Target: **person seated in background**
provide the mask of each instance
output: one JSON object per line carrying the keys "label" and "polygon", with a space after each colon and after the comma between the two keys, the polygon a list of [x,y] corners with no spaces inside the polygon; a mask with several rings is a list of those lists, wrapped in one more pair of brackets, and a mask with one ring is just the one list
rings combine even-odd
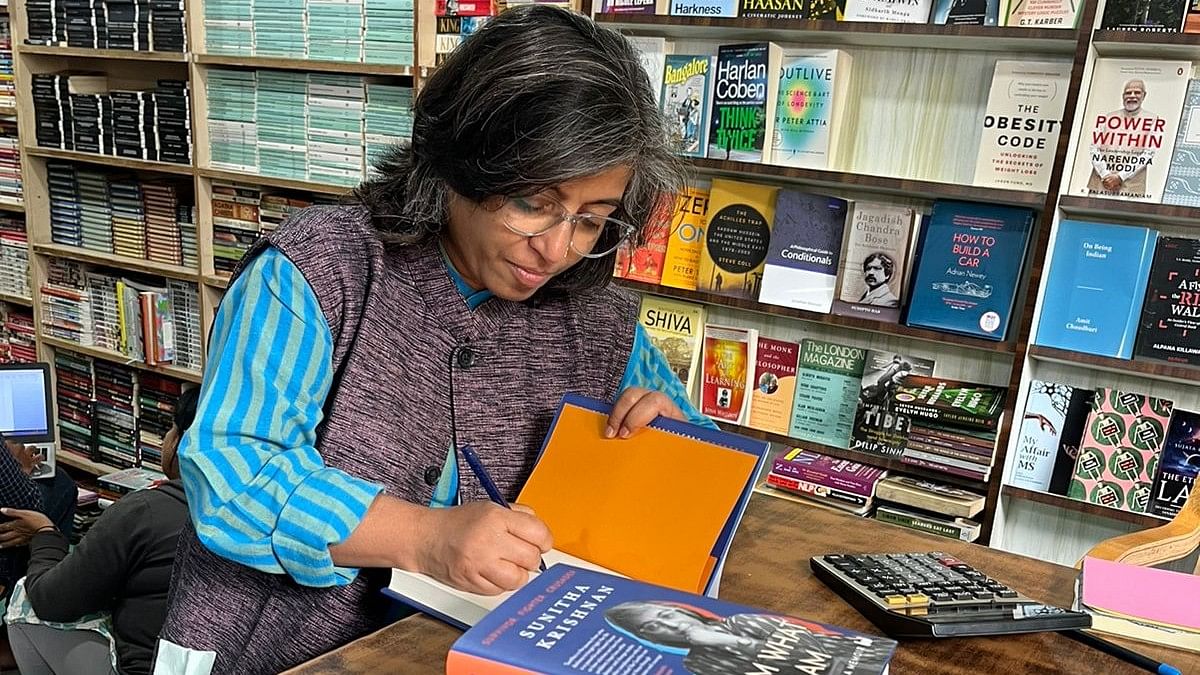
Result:
{"label": "person seated in background", "polygon": [[[0,508],[12,508],[32,510],[46,514],[56,526],[69,537],[72,529],[77,492],[74,482],[64,473],[58,470],[52,478],[36,479],[32,477],[40,461],[35,450],[28,445],[0,436],[7,452],[0,451]],[[0,599],[7,600],[16,581],[25,575],[28,559],[27,545],[33,534],[23,523],[5,518],[0,519],[0,548]]]}
{"label": "person seated in background", "polygon": [[7,617],[10,643],[18,668],[25,675],[113,673],[108,638],[93,630],[56,628],[27,621],[73,622],[98,613],[111,613],[118,672],[124,675],[150,673],[153,648],[166,614],[170,578],[179,534],[188,518],[186,497],[179,476],[177,450],[179,439],[194,420],[199,389],[185,390],[176,403],[173,426],[162,441],[163,470],[169,481],[126,495],[106,509],[74,551],[69,551],[69,541],[46,515],[35,511],[4,508],[1,512],[35,533],[30,543],[31,555],[24,586],[29,608],[37,617],[17,616],[10,610]]}

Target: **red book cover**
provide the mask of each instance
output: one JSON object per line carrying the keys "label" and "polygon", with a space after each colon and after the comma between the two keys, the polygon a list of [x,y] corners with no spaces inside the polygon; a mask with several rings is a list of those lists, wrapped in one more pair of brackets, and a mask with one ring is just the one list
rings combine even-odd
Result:
{"label": "red book cover", "polygon": [[795,393],[799,347],[797,343],[759,337],[757,343],[753,388],[751,395],[751,411],[748,421],[748,426],[765,431],[785,435],[789,433]]}
{"label": "red book cover", "polygon": [[703,352],[703,375],[701,391],[701,413],[719,420],[740,423],[745,417],[748,406],[747,385],[755,357],[754,350],[756,344],[757,330],[709,325],[705,329]]}

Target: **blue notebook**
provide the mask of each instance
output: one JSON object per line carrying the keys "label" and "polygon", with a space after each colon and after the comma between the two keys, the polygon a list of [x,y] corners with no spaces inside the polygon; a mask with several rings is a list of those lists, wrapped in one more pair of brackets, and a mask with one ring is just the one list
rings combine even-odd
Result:
{"label": "blue notebook", "polygon": [[1050,269],[1045,282],[1035,344],[1048,347],[1117,358],[1130,359],[1132,355],[1148,277],[1158,235],[1157,231],[1142,227],[1062,220],[1054,243]]}

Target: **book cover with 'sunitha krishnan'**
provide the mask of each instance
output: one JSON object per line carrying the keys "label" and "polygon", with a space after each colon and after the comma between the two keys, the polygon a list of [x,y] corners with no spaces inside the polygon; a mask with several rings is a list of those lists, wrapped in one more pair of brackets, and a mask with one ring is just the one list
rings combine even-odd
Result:
{"label": "book cover with 'sunitha krishnan'", "polygon": [[1200,240],[1180,237],[1159,237],[1147,285],[1135,350],[1135,356],[1200,366]]}
{"label": "book cover with 'sunitha krishnan'", "polygon": [[586,672],[588,663],[626,664],[610,672],[641,672],[665,675],[736,673],[804,673],[808,675],[882,675],[897,645],[893,640],[668,589],[620,577],[560,564],[550,568],[499,606],[457,640],[447,656],[446,675],[495,672],[560,674]]}

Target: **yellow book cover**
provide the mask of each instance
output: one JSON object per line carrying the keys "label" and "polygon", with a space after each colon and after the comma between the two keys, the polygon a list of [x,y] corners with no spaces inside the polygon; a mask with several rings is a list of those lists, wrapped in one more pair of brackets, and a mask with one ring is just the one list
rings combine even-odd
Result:
{"label": "yellow book cover", "polygon": [[699,271],[699,264],[703,242],[710,189],[706,186],[689,186],[678,196],[676,214],[668,241],[660,285],[688,290],[696,290]]}
{"label": "yellow book cover", "polygon": [[689,397],[693,397],[701,349],[701,343],[706,311],[703,305],[649,295],[645,295],[642,299],[639,318],[653,345],[661,351],[674,372],[687,389]]}
{"label": "yellow book cover", "polygon": [[728,296],[757,300],[761,285],[764,265],[768,250],[776,197],[780,188],[722,179],[714,179],[709,199],[707,224],[701,253],[697,290]]}
{"label": "yellow book cover", "polygon": [[788,436],[790,428],[796,387],[799,347],[797,343],[759,337],[757,342],[755,370],[748,425],[753,428]]}

